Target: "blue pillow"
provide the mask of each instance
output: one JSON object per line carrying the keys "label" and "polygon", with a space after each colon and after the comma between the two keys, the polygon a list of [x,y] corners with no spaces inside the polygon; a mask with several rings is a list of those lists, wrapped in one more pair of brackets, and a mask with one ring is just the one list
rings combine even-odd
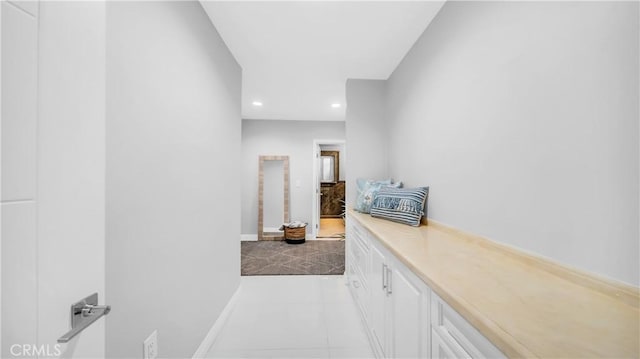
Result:
{"label": "blue pillow", "polygon": [[356,202],[354,209],[359,212],[366,213],[370,213],[371,206],[376,193],[383,187],[391,187],[398,188],[402,186],[401,182],[394,183],[390,180],[384,180],[380,181],[372,180],[367,180],[359,178],[356,181],[358,189],[358,194]]}
{"label": "blue pillow", "polygon": [[413,226],[419,226],[423,215],[425,214],[424,210],[428,195],[429,187],[408,188],[404,189],[400,188],[392,188],[386,187],[379,190],[375,196],[370,212],[373,217],[385,219]]}

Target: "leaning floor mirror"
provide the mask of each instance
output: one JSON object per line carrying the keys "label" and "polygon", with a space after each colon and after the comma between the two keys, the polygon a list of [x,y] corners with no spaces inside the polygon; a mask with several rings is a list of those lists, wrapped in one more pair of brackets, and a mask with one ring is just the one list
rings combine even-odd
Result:
{"label": "leaning floor mirror", "polygon": [[259,156],[259,189],[258,194],[259,198],[258,209],[258,240],[280,240],[284,238],[284,232],[279,230],[283,223],[289,222],[289,156]]}

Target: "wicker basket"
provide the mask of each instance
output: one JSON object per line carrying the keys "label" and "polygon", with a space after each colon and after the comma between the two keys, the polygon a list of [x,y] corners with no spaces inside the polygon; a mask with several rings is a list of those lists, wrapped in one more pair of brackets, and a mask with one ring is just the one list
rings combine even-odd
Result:
{"label": "wicker basket", "polygon": [[292,239],[296,240],[301,239],[305,239],[306,233],[306,227],[291,228],[285,227],[284,229],[285,235],[285,239]]}

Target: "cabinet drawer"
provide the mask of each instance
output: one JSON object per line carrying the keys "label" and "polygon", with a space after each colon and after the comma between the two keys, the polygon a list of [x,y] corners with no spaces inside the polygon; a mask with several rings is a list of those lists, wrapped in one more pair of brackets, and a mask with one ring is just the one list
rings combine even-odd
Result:
{"label": "cabinet drawer", "polygon": [[438,296],[432,293],[431,314],[432,329],[440,333],[440,338],[445,339],[449,336],[464,349],[464,352],[472,358],[506,358],[506,356],[481,334],[459,314]]}

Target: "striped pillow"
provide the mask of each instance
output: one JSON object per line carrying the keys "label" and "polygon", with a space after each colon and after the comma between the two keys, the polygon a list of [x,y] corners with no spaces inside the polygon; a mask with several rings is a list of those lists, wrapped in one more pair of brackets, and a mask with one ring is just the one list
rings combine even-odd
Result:
{"label": "striped pillow", "polygon": [[419,187],[417,188],[381,188],[377,193],[373,201],[371,209],[371,216],[385,219],[413,226],[419,226],[424,212],[425,205],[428,195],[429,187]]}

